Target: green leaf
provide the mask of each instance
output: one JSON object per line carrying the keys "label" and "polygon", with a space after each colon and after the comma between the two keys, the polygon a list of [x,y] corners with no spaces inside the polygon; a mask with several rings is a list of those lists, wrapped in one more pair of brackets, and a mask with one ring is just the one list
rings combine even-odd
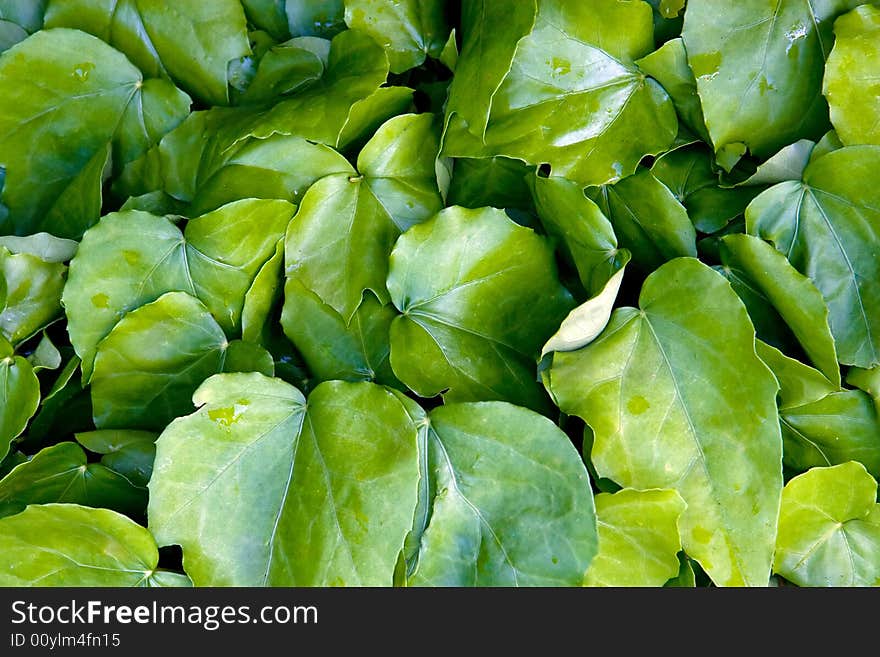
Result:
{"label": "green leaf", "polygon": [[284,40],[290,36],[285,8],[286,0],[241,0],[244,10],[249,22],[258,28],[267,32],[274,38],[278,40]]}
{"label": "green leaf", "polygon": [[137,210],[157,215],[181,215],[186,209],[186,205],[162,191],[155,191],[135,196],[130,196],[118,211]]}
{"label": "green leaf", "polygon": [[345,25],[343,17],[344,4],[343,0],[286,0],[285,5],[288,24],[290,33],[294,36],[316,36],[328,38],[345,29]]}
{"label": "green leaf", "polygon": [[450,85],[447,107],[447,118],[456,113],[468,124],[471,132],[482,139],[486,135],[493,97],[508,73],[520,40],[532,30],[537,12],[537,0],[464,0],[461,7],[462,49],[457,61],[455,74]]}
{"label": "green leaf", "polygon": [[718,175],[714,169],[711,151],[703,144],[695,144],[675,149],[657,159],[651,169],[652,175],[665,185],[685,208],[696,229],[704,233],[714,233],[724,228],[735,218],[743,213],[749,202],[760,192],[762,188],[723,188],[719,186]]}
{"label": "green leaf", "polygon": [[383,48],[367,35],[353,30],[346,30],[332,39],[327,68],[322,78],[304,91],[278,103],[257,118],[250,127],[246,136],[264,138],[276,133],[299,136],[316,142],[338,147],[340,140],[340,135],[349,119],[354,104],[369,97],[385,82],[388,72],[388,60]]}
{"label": "green leaf", "polygon": [[36,586],[122,587],[175,586],[189,586],[191,582],[185,576],[157,569],[159,555],[155,542],[149,531],[124,516],[106,509],[93,509],[71,504],[32,505],[22,513],[0,520],[0,585],[13,587]]}
{"label": "green leaf", "polygon": [[[110,143],[134,124],[123,120],[129,108],[154,108],[167,102],[161,81],[145,86],[139,71],[120,53],[96,38],[74,29],[42,30],[4,54],[0,62],[0,96],[7,100],[0,112],[0,166],[7,170],[1,200],[9,208],[9,216],[0,219],[0,231],[24,235],[44,230],[58,236],[78,238],[86,228],[97,220],[100,209],[101,175],[108,157]],[[150,144],[151,134],[138,141],[144,151]]]}
{"label": "green leaf", "polygon": [[29,460],[17,466],[0,481],[0,518],[22,512],[28,504],[69,503],[99,508],[103,507],[131,515],[142,514],[147,502],[147,492],[145,487],[137,487],[123,476],[98,463],[88,463],[86,455],[80,446],[72,442],[62,442],[40,451]]}
{"label": "green leaf", "polygon": [[812,141],[803,139],[785,147],[758,166],[754,174],[735,186],[762,185],[771,185],[790,180],[800,180],[806,167],[812,159],[817,145]]}
{"label": "green leaf", "polygon": [[28,37],[28,33],[23,28],[17,24],[6,20],[0,19],[0,53],[10,48],[14,45],[22,41]]}
{"label": "green leaf", "polygon": [[599,551],[586,573],[583,582],[585,586],[637,587],[659,587],[677,575],[681,567],[677,555],[681,547],[677,523],[687,504],[675,490],[644,490],[624,489],[614,494],[602,493],[595,498],[598,525]]}
{"label": "green leaf", "polygon": [[499,402],[447,405],[434,409],[421,427],[427,434],[428,502],[423,530],[420,526],[417,560],[407,584],[421,586],[578,586],[585,571],[595,554],[597,544],[594,507],[587,471],[567,436],[550,421],[532,411]]}
{"label": "green leaf", "polygon": [[724,265],[742,272],[747,281],[767,298],[789,327],[812,362],[836,386],[840,385],[840,370],[838,366],[834,340],[828,322],[829,311],[820,293],[809,279],[797,272],[784,256],[763,240],[749,235],[736,234],[725,236],[722,240],[721,254]]}
{"label": "green leaf", "polygon": [[235,372],[257,372],[269,377],[274,376],[274,358],[267,350],[260,345],[250,342],[236,340],[229,343],[222,366],[221,371],[226,373]]}
{"label": "green leaf", "polygon": [[197,585],[279,586],[342,585],[390,586],[397,558],[412,523],[418,480],[416,429],[402,402],[392,392],[372,384],[335,382],[318,385],[306,403],[299,391],[282,381],[255,374],[214,376],[200,387],[193,399],[200,410],[171,424],[158,439],[156,463],[150,485],[149,524],[161,545],[181,544],[185,568]]}
{"label": "green leaf", "polygon": [[43,232],[23,237],[9,235],[0,237],[0,246],[5,247],[11,254],[27,254],[35,256],[48,263],[59,263],[68,262],[76,253],[78,246],[76,241],[56,237],[48,233]]}
{"label": "green leaf", "polygon": [[681,552],[678,554],[679,564],[679,571],[677,575],[666,582],[663,587],[674,588],[694,588],[696,585],[696,574],[694,570],[693,562]]}
{"label": "green leaf", "polygon": [[222,369],[229,344],[222,330],[200,301],[183,292],[168,292],[156,300],[126,314],[97,346],[91,380],[91,392],[95,425],[100,428],[137,428],[161,430],[172,418],[185,414],[189,407],[188,398],[201,382]]}
{"label": "green leaf", "polygon": [[372,381],[396,387],[401,386],[391,369],[389,359],[390,351],[389,332],[392,320],[398,315],[391,304],[382,305],[373,294],[367,292],[348,324],[333,308],[322,301],[318,295],[304,287],[298,279],[290,278],[285,285],[281,324],[287,337],[297,346],[311,373],[318,380]]}
{"label": "green leaf", "polygon": [[571,311],[561,324],[558,331],[551,337],[543,347],[541,353],[542,357],[553,351],[571,351],[579,349],[593,341],[604,329],[607,325],[623,279],[625,263],[606,283],[604,288],[596,295]]}
{"label": "green leaf", "polygon": [[874,399],[879,410],[880,408],[880,366],[870,369],[852,368],[848,371],[846,379],[847,383],[860,389],[870,394]]}
{"label": "green leaf", "polygon": [[[281,199],[296,202],[315,181],[326,175],[348,171],[349,166],[342,156],[326,146],[311,143],[298,136],[275,135],[266,139],[252,139],[230,149],[224,149],[222,141],[215,157],[196,159],[199,169],[191,192],[177,193],[178,197],[191,202],[190,213],[196,214],[212,210],[232,201],[247,198]],[[171,158],[194,158],[196,153],[176,152],[170,143],[167,156]]]}
{"label": "green leaf", "polygon": [[[472,73],[462,73],[471,43],[466,42],[450,94],[443,155],[459,157],[483,157],[497,154],[521,159],[532,165],[549,163],[553,175],[565,177],[586,186],[614,182],[634,172],[642,156],[662,152],[673,143],[678,124],[669,95],[654,81],[648,79],[629,62],[652,49],[652,21],[649,7],[643,3],[600,2],[588,5],[542,0],[533,30],[518,43],[512,59],[500,60],[484,73],[493,86],[488,89],[469,80]],[[498,19],[518,32],[526,23],[525,14]],[[593,14],[598,10],[610,14],[602,30]],[[496,71],[501,73],[500,87],[495,85]],[[530,3],[517,3],[525,13]],[[460,75],[467,86],[456,86]],[[471,110],[460,110],[463,104],[471,104]],[[489,57],[485,50],[474,58]]]}
{"label": "green leaf", "polygon": [[877,72],[880,67],[880,7],[865,4],[837,19],[834,24],[835,41],[827,62],[823,84],[823,92],[829,104],[831,121],[844,144],[880,144],[880,122],[876,119],[880,113],[880,85],[878,85]]}
{"label": "green leaf", "polygon": [[262,56],[254,76],[238,100],[244,103],[271,103],[281,96],[301,90],[321,78],[325,68],[325,60],[311,48],[307,47],[312,43],[302,44],[303,39],[329,45],[325,40],[312,37],[301,37],[272,48]]}
{"label": "green leaf", "polygon": [[637,66],[660,83],[670,96],[676,111],[682,123],[692,132],[708,142],[708,133],[705,125],[701,103],[697,91],[696,80],[687,60],[687,54],[682,39],[676,38],[668,41],[652,53],[636,61]]}
{"label": "green leaf", "polygon": [[27,435],[22,437],[21,444],[32,450],[48,443],[50,438],[92,428],[91,402],[88,392],[83,390],[79,377],[75,376],[79,370],[80,359],[75,355],[69,359],[40,403],[38,411],[29,424]]}
{"label": "green leaf", "polygon": [[596,434],[590,456],[599,475],[630,489],[675,488],[688,505],[680,520],[682,544],[688,554],[699,562],[717,585],[768,585],[776,530],[775,524],[782,485],[782,448],[775,398],[778,386],[771,373],[755,354],[754,331],[744,307],[723,278],[693,258],[680,258],[666,264],[647,278],[640,296],[640,308],[618,308],[606,329],[596,340],[579,351],[554,353],[552,368],[545,375],[551,393],[563,412],[581,416]]}
{"label": "green leaf", "polygon": [[274,255],[259,269],[250,287],[245,294],[241,317],[242,333],[242,339],[247,342],[260,343],[281,290],[284,259],[284,247],[283,240],[279,240]]}
{"label": "green leaf", "polygon": [[400,73],[422,64],[428,54],[437,59],[443,49],[450,29],[445,18],[445,3],[441,0],[347,0],[345,4],[345,21],[349,28],[362,31],[371,36],[385,48],[390,62],[390,68],[393,73]]}
{"label": "green leaf", "polygon": [[65,282],[66,266],[59,263],[50,263],[27,253],[11,254],[0,245],[0,279],[4,282],[1,286],[5,289],[5,295],[0,296],[0,334],[13,344],[17,345],[34,335],[54,321],[61,313],[61,295]]}
{"label": "green leaf", "polygon": [[428,398],[442,393],[447,401],[508,401],[540,410],[546,403],[536,380],[535,361],[542,345],[573,306],[571,295],[558,281],[551,245],[544,238],[508,219],[501,210],[486,208],[474,211],[451,206],[424,223],[414,226],[400,237],[391,256],[387,287],[393,303],[402,314],[391,326],[391,364],[397,377],[418,395]]}
{"label": "green leaf", "polygon": [[456,28],[452,27],[447,40],[442,49],[438,58],[443,65],[452,72],[455,72],[459,55],[456,34]]}
{"label": "green leaf", "polygon": [[217,0],[207,3],[196,0],[179,0],[170,7],[160,0],[121,0],[109,3],[104,0],[66,0],[50,3],[46,16],[46,27],[76,28],[95,35],[122,52],[149,77],[170,77],[193,96],[208,104],[222,105],[227,103],[227,66],[230,61],[249,54],[245,14],[238,0]]}
{"label": "green leaf", "polygon": [[448,205],[456,205],[473,209],[484,207],[511,208],[530,210],[534,207],[526,178],[534,170],[518,160],[502,157],[489,158],[455,158],[453,168],[453,173],[447,199]]}
{"label": "green leaf", "polygon": [[815,401],[794,407],[780,408],[784,446],[784,462],[788,468],[801,472],[813,466],[835,465],[848,461],[859,461],[869,472],[880,477],[880,444],[877,439],[880,434],[880,419],[872,398],[862,390],[841,390],[827,395]]}
{"label": "green leaf", "polygon": [[42,337],[34,350],[27,358],[31,364],[35,372],[45,369],[53,370],[60,368],[62,361],[62,355],[44,330]]}
{"label": "green leaf", "polygon": [[832,467],[813,469],[791,480],[783,490],[774,571],[797,585],[811,587],[880,586],[880,506],[877,502],[877,482],[859,463],[849,462]]}
{"label": "green leaf", "polygon": [[443,208],[437,177],[436,160],[440,146],[439,129],[432,114],[408,114],[392,118],[381,125],[359,153],[356,165],[370,189],[399,229],[403,231],[431,216]]}
{"label": "green leaf", "polygon": [[836,343],[838,359],[843,364],[870,367],[880,362],[880,259],[870,246],[880,240],[880,187],[862,184],[880,164],[880,146],[856,146],[837,150],[812,161],[806,168],[802,181],[783,182],[762,193],[746,209],[746,226],[748,232],[770,242],[783,253],[795,268],[810,279],[823,295],[829,311],[829,324]]}
{"label": "green leaf", "polygon": [[184,291],[199,298],[208,308],[221,327],[232,334],[240,330],[245,297],[263,265],[272,258],[295,207],[283,200],[246,199],[234,202],[189,221],[183,234],[168,218],[137,211],[129,211],[109,214],[87,232],[73,261],[62,299],[69,321],[68,328],[72,343],[83,360],[84,380],[89,380],[96,345],[113,327],[122,315],[156,299],[167,291]]}
{"label": "green leaf", "polygon": [[28,422],[36,412],[40,402],[40,385],[31,365],[27,360],[19,356],[13,356],[11,346],[7,343],[0,345],[0,461],[8,454],[12,441],[23,432]]}
{"label": "green leaf", "polygon": [[146,487],[151,475],[155,453],[156,434],[150,432],[130,430],[98,430],[94,431],[76,433],[76,440],[88,450],[102,455],[101,463],[111,470],[120,474],[137,486]]}
{"label": "green leaf", "polygon": [[0,0],[0,19],[14,23],[20,26],[28,33],[32,33],[38,31],[43,25],[44,13],[48,0]]}
{"label": "green leaf", "polygon": [[533,176],[529,179],[536,210],[543,226],[549,235],[555,238],[567,261],[576,268],[580,280],[589,295],[594,296],[602,292],[613,275],[622,268],[629,258],[628,252],[619,250],[616,236],[611,224],[596,204],[585,196],[582,189],[576,184],[562,178]]}
{"label": "green leaf", "polygon": [[667,187],[653,176],[651,172],[643,169],[636,174],[625,179],[616,184],[587,190],[587,195],[596,202],[611,222],[622,246],[632,252],[634,263],[644,270],[651,271],[670,259],[680,256],[696,256],[696,233],[686,210]]}
{"label": "green leaf", "polygon": [[760,340],[756,340],[756,352],[761,359],[771,370],[779,383],[780,389],[778,394],[780,409],[792,408],[816,401],[830,394],[841,391],[840,386],[831,382],[819,371],[795,359],[788,357],[778,349]]}
{"label": "green leaf", "polygon": [[817,139],[827,128],[827,106],[821,94],[824,64],[833,43],[832,24],[835,16],[859,4],[862,0],[831,0],[827,2],[812,0],[783,0],[776,2],[745,0],[732,5],[725,0],[690,0],[685,13],[683,33],[689,63],[695,75],[708,130],[716,152],[735,151],[742,156],[746,147],[757,157],[766,158],[784,146],[802,138]]}
{"label": "green leaf", "polygon": [[360,304],[365,290],[370,290],[383,304],[389,301],[385,285],[388,257],[395,240],[404,229],[435,214],[444,206],[437,185],[434,162],[439,145],[430,114],[410,114],[393,118],[384,124],[364,147],[358,158],[359,176],[353,169],[345,174],[326,176],[315,183],[304,196],[298,213],[288,228],[285,249],[287,278],[296,280],[334,310],[347,325]]}
{"label": "green leaf", "polygon": [[164,79],[147,79],[140,88],[140,92],[126,108],[120,120],[113,146],[112,158],[114,170],[119,171],[126,164],[136,160],[161,141],[164,135],[178,126],[188,116],[191,103],[191,98]]}

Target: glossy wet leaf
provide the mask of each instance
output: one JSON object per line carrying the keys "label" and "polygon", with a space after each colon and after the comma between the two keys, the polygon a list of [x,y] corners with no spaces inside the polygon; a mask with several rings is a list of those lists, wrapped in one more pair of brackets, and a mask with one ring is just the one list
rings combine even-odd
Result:
{"label": "glossy wet leaf", "polygon": [[[571,4],[548,0],[539,3],[539,10],[531,31],[517,44],[512,59],[502,59],[492,65],[480,85],[468,84],[473,73],[459,71],[450,91],[447,132],[444,141],[444,155],[461,157],[500,155],[519,158],[530,164],[549,163],[553,175],[563,176],[584,185],[597,185],[613,182],[633,173],[643,155],[660,153],[672,144],[678,127],[674,108],[666,92],[654,81],[648,79],[629,62],[651,50],[652,23],[649,7],[642,3],[601,2],[596,5]],[[516,16],[509,12],[502,20],[512,30],[529,29],[528,3],[518,3]],[[610,13],[605,29],[599,31],[594,12]],[[473,47],[480,48],[482,33],[477,32]],[[461,56],[464,62],[470,43],[466,43]],[[460,78],[467,87],[455,85]]]}
{"label": "glossy wet leaf", "polygon": [[194,97],[211,104],[227,104],[227,66],[230,61],[249,54],[245,15],[240,2],[233,0],[217,0],[207,3],[196,0],[179,0],[171,6],[158,0],[121,0],[111,3],[100,0],[67,0],[50,3],[46,16],[46,27],[62,27],[79,29],[94,34],[125,54],[148,77],[170,77]]}
{"label": "glossy wet leaf", "polygon": [[635,264],[649,272],[676,256],[696,256],[696,232],[684,207],[666,186],[654,177],[650,171],[644,170],[615,184],[587,190],[588,196],[597,203],[612,224],[621,246],[631,251]]}
{"label": "glossy wet leaf", "polygon": [[[163,82],[159,81],[145,85],[140,72],[120,53],[96,38],[77,30],[60,29],[42,30],[6,53],[0,62],[0,96],[7,100],[0,112],[0,163],[7,171],[1,199],[10,212],[0,223],[0,231],[26,235],[44,230],[57,236],[77,238],[97,220],[100,209],[101,175],[108,157],[110,144],[123,135],[146,150],[153,135],[136,137],[127,133],[124,118],[129,108],[165,102]],[[65,134],[65,139],[58,140],[56,134]]]}
{"label": "glossy wet leaf", "polygon": [[445,44],[450,30],[445,18],[446,5],[442,0],[348,0],[345,4],[345,21],[349,28],[362,31],[371,36],[385,48],[390,62],[390,70],[394,73],[400,73],[423,63],[427,55],[438,59]]}
{"label": "glossy wet leaf", "polygon": [[19,465],[0,480],[0,518],[22,512],[28,504],[69,503],[99,508],[107,508],[127,514],[142,514],[147,502],[147,491],[145,487],[138,487],[123,476],[98,463],[87,463],[87,457],[80,446],[72,442],[62,442],[40,451],[28,461]]}
{"label": "glossy wet leaf", "polygon": [[585,586],[638,587],[661,586],[678,574],[680,566],[677,554],[681,548],[677,521],[687,505],[675,490],[644,490],[624,489],[614,494],[602,493],[595,500],[598,525],[599,551],[586,573],[583,582]]}
{"label": "glossy wet leaf", "polygon": [[627,488],[675,488],[689,506],[680,519],[682,545],[718,585],[767,585],[776,532],[775,523],[782,484],[782,447],[775,399],[778,386],[770,371],[755,355],[754,331],[744,307],[723,278],[693,258],[674,259],[647,278],[640,296],[640,308],[617,308],[603,334],[579,351],[556,353],[547,378],[549,389],[562,411],[582,417],[596,434],[590,456],[599,474]]}
{"label": "glossy wet leaf", "polygon": [[12,254],[0,245],[0,277],[3,281],[0,285],[6,292],[0,296],[0,334],[15,345],[34,335],[54,321],[61,313],[61,296],[67,270],[64,264],[48,262],[28,253]]}
{"label": "glossy wet leaf", "polygon": [[864,4],[851,12],[837,19],[834,24],[834,46],[829,56],[825,73],[823,91],[830,107],[831,121],[844,144],[880,144],[880,83],[877,78],[880,67],[880,7]]}
{"label": "glossy wet leaf", "polygon": [[880,506],[877,502],[877,482],[859,463],[849,462],[834,467],[815,468],[791,480],[785,487],[783,493],[774,571],[796,584],[809,587],[880,586]]}
{"label": "glossy wet leaf", "polygon": [[401,401],[391,392],[374,384],[333,382],[319,385],[307,400],[295,388],[282,381],[252,374],[215,376],[200,387],[193,400],[200,410],[171,424],[158,439],[156,464],[150,486],[149,523],[161,544],[182,544],[185,568],[197,585],[390,585],[397,557],[412,523],[419,474],[416,450],[416,428]]}
{"label": "glossy wet leaf", "polygon": [[189,221],[183,234],[169,219],[135,210],[110,214],[86,234],[74,259],[63,297],[71,340],[83,362],[84,377],[88,381],[96,345],[125,313],[152,301],[168,291],[184,291],[199,298],[208,308],[220,326],[232,334],[240,330],[245,297],[261,267],[272,258],[295,208],[283,200],[246,199],[228,204]]}
{"label": "glossy wet leaf", "polygon": [[190,586],[189,579],[183,575],[157,569],[159,556],[156,544],[149,531],[126,517],[106,509],[94,509],[72,504],[48,504],[31,506],[23,512],[0,520],[0,585],[17,587],[34,586],[125,587]]}
{"label": "glossy wet leaf", "polygon": [[803,180],[783,182],[765,191],[750,204],[746,212],[747,231],[772,243],[798,270],[812,281],[822,294],[829,309],[829,324],[835,340],[839,362],[867,368],[880,362],[880,255],[871,245],[880,240],[880,187],[862,184],[863,177],[880,165],[880,146],[858,146],[839,149],[812,161],[804,172]]}
{"label": "glossy wet leaf", "polygon": [[421,397],[432,397],[442,392],[448,401],[503,400],[535,408],[543,407],[543,397],[536,381],[535,362],[541,347],[573,305],[571,296],[558,280],[550,242],[530,230],[514,223],[500,210],[488,208],[473,210],[451,207],[403,234],[392,252],[387,285],[393,304],[403,314],[394,320],[391,330],[391,364],[398,378]]}
{"label": "glossy wet leaf", "polygon": [[[425,526],[420,532],[417,562],[407,584],[418,586],[576,586],[596,552],[595,512],[587,471],[567,437],[546,418],[503,402],[446,405],[432,411],[423,430],[427,432],[428,504]],[[543,537],[537,544],[530,538],[539,534]]]}
{"label": "glossy wet leaf", "polygon": [[824,64],[833,43],[832,25],[836,16],[860,4],[860,0],[833,0],[826,2],[811,0],[785,0],[769,3],[762,0],[747,0],[731,4],[723,0],[690,0],[686,9],[682,34],[690,65],[696,78],[707,127],[716,151],[742,154],[745,146],[757,157],[766,158],[784,146],[802,138],[817,139],[827,128],[827,106],[821,92]]}
{"label": "glossy wet leaf", "polygon": [[797,272],[783,255],[766,242],[752,235],[727,235],[722,241],[722,260],[724,264],[741,272],[747,280],[765,296],[784,320],[797,338],[801,346],[817,368],[834,384],[840,385],[840,370],[838,365],[834,339],[828,324],[828,309],[820,293],[809,279]]}

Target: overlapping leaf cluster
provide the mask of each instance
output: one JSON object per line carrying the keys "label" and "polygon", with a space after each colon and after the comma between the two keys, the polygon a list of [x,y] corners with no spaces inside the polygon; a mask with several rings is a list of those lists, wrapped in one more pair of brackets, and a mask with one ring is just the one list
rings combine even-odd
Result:
{"label": "overlapping leaf cluster", "polygon": [[0,1],[0,585],[333,585],[844,586],[880,584],[880,123],[880,5],[861,1],[424,0]]}

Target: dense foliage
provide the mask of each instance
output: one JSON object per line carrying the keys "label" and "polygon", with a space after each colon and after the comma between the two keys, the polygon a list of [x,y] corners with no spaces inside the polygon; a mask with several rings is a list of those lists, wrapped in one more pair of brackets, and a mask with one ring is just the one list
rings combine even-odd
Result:
{"label": "dense foliage", "polygon": [[161,586],[510,586],[865,586],[880,585],[880,141],[880,3],[857,0],[332,0],[0,0],[0,585]]}

